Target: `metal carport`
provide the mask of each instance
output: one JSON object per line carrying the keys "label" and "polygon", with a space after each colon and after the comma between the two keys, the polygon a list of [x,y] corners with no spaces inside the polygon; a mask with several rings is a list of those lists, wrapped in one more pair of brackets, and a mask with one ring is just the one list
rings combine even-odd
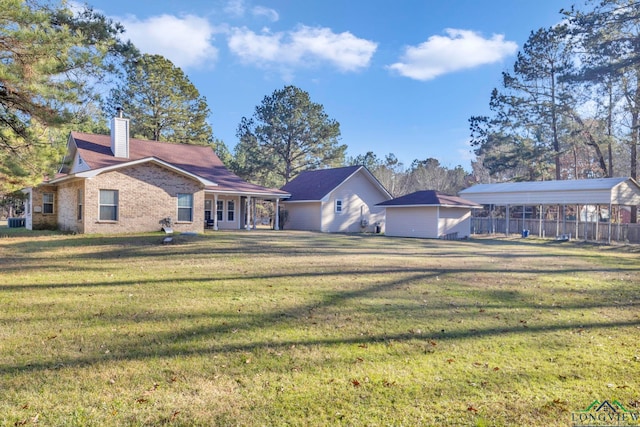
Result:
{"label": "metal carport", "polygon": [[[556,214],[556,235],[571,235],[575,231],[575,237],[579,238],[582,215],[583,236],[586,241],[591,234],[597,240],[620,240],[620,222],[621,207],[634,207],[640,205],[640,187],[634,179],[625,177],[607,178],[573,180],[479,184],[461,191],[460,196],[479,204],[490,206],[489,212],[493,212],[492,206],[506,207],[506,231],[509,235],[510,223],[514,221],[509,211],[514,207],[523,208],[522,229],[537,229],[539,237],[545,237],[546,233],[545,214],[553,208]],[[527,221],[526,215],[527,207],[537,207],[538,219],[531,218]],[[606,222],[606,233],[599,227],[604,209],[608,211],[609,218]],[[589,207],[595,207],[595,221],[589,218]],[[572,221],[567,218],[567,208],[574,211],[575,217]],[[615,208],[617,212],[616,217],[610,217]],[[614,223],[617,229],[613,231]],[[598,238],[604,234],[603,239]]]}

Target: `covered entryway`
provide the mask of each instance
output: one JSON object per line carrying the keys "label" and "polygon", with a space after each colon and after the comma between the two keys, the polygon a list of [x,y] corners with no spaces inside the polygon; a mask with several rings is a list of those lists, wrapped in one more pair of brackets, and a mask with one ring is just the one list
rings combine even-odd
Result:
{"label": "covered entryway", "polygon": [[270,194],[264,193],[244,194],[206,191],[204,207],[205,229],[216,230],[235,230],[244,229],[248,230],[255,229],[266,218],[274,230],[279,230],[279,222],[280,200],[290,195],[283,192]]}

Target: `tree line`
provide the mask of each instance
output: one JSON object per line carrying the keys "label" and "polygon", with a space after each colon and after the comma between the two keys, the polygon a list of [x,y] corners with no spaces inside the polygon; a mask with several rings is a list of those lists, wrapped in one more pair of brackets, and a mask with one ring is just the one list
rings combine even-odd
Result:
{"label": "tree line", "polygon": [[501,86],[493,90],[490,99],[490,115],[470,117],[471,142],[477,156],[474,172],[496,181],[519,180],[579,179],[583,178],[625,176],[637,177],[637,153],[640,112],[640,2],[631,0],[589,0],[586,4],[592,8],[586,12],[575,7],[561,11],[562,20],[558,25],[533,31],[518,54],[511,71],[503,73]]}
{"label": "tree line", "polygon": [[251,116],[241,118],[233,151],[215,137],[208,119],[211,113],[206,101],[182,70],[160,55],[141,54],[132,43],[122,40],[124,27],[89,8],[73,12],[64,3],[44,0],[0,0],[0,145],[0,195],[39,182],[59,169],[70,130],[108,134],[107,121],[122,107],[130,119],[132,137],[177,143],[210,145],[229,168],[247,181],[278,188],[304,170],[357,164],[366,166],[395,197],[426,188],[453,194],[475,182],[517,180],[570,179],[590,177],[627,175],[636,178],[638,133],[640,126],[640,11],[639,2],[628,0],[587,0],[588,11],[573,8],[561,12],[561,24],[533,32],[519,53],[511,71],[503,73],[502,85],[493,91],[489,100],[490,114],[470,117],[471,142],[477,156],[469,173],[460,166],[450,169],[434,158],[416,159],[407,168],[391,153],[380,159],[373,151],[347,158],[347,145],[340,143],[340,125],[302,89],[288,85],[264,97]]}

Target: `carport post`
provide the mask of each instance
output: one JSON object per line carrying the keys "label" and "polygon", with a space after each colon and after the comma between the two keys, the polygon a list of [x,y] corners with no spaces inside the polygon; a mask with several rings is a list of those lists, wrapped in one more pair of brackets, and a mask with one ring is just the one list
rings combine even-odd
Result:
{"label": "carport post", "polygon": [[510,210],[510,206],[508,203],[506,206],[506,235],[509,236],[509,226]]}
{"label": "carport post", "polygon": [[608,222],[608,244],[612,243],[611,242],[612,222],[612,205],[613,204],[609,203]]}
{"label": "carport post", "polygon": [[279,198],[276,198],[275,211],[275,217],[274,230],[279,230]]}
{"label": "carport post", "polygon": [[579,237],[579,205],[576,204],[575,207],[575,239],[577,240]]}
{"label": "carport post", "polygon": [[543,226],[544,206],[545,205],[540,205],[539,208],[539,237],[542,238],[543,236],[543,232],[542,230]]}
{"label": "carport post", "polygon": [[595,222],[595,241],[599,241],[599,229],[600,209],[600,204],[596,205],[596,210],[595,215],[596,213]]}

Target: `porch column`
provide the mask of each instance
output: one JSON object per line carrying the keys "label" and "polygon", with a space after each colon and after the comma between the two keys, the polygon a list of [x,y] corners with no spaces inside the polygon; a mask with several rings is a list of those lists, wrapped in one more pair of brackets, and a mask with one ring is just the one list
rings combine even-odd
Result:
{"label": "porch column", "polygon": [[245,208],[246,216],[245,229],[248,230],[250,229],[250,212],[251,200],[251,196],[247,196],[246,201],[246,210]]}
{"label": "porch column", "polygon": [[275,215],[274,230],[279,230],[279,198],[276,198],[275,211]]}
{"label": "porch column", "polygon": [[213,228],[216,232],[219,228],[218,227],[218,214],[217,216],[218,208],[217,210],[218,204],[218,193],[214,194],[214,201],[213,212],[212,212],[214,220],[214,226]]}
{"label": "porch column", "polygon": [[254,199],[252,207],[252,219],[253,217],[252,225],[252,229],[256,229],[257,224],[256,220],[257,216],[257,200]]}

